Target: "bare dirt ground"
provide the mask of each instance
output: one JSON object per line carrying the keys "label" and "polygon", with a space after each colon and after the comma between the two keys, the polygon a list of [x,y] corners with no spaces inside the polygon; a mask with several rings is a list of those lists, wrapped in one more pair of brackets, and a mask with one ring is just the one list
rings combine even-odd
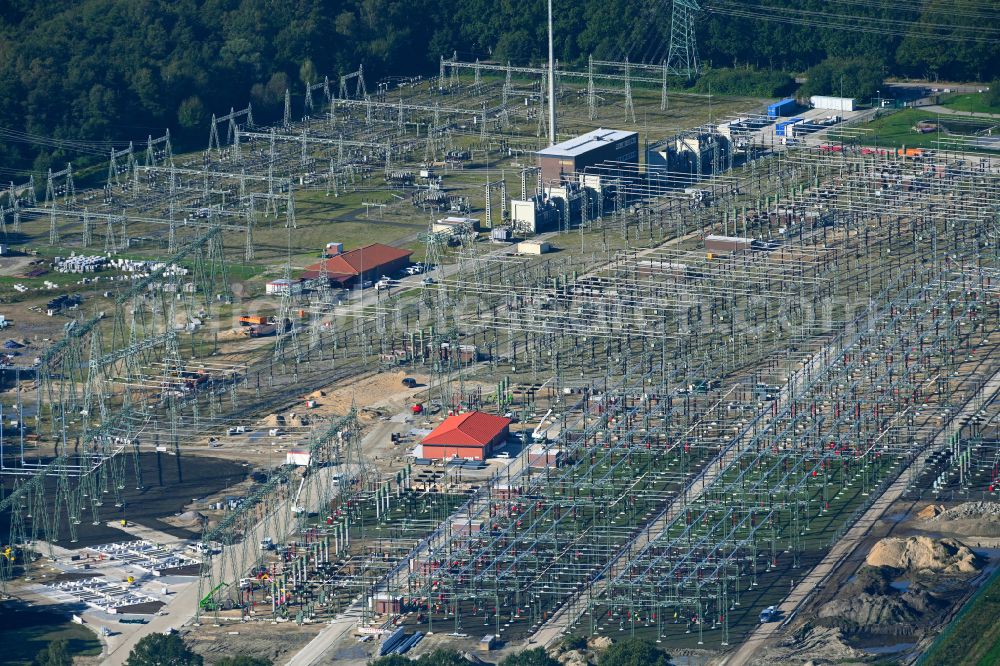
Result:
{"label": "bare dirt ground", "polygon": [[967,502],[948,509],[933,510],[934,515],[925,515],[922,520],[914,520],[910,524],[913,529],[953,535],[962,539],[971,545],[995,545],[1000,539],[1000,503],[992,502]]}
{"label": "bare dirt ground", "polygon": [[[247,432],[228,437],[225,431],[212,433],[213,442],[206,436],[185,444],[185,451],[197,455],[208,455],[268,467],[282,463],[288,450],[302,443],[318,421],[345,415],[353,408],[357,409],[363,437],[375,426],[391,416],[407,411],[414,402],[420,401],[419,394],[426,392],[426,375],[408,373],[400,370],[363,375],[353,381],[335,383],[299,397],[287,408],[266,415],[248,424]],[[413,377],[418,384],[414,389],[402,385],[403,377]],[[316,401],[313,407],[307,407],[307,400]],[[404,430],[400,421],[398,431]]]}
{"label": "bare dirt ground", "polygon": [[27,270],[30,263],[37,258],[30,256],[12,256],[10,257],[4,257],[0,258],[0,276],[17,276],[22,275]]}
{"label": "bare dirt ground", "polygon": [[184,640],[193,650],[204,657],[207,664],[212,664],[224,657],[249,656],[271,659],[274,663],[281,663],[311,640],[323,625],[311,624],[297,625],[293,622],[247,624],[239,622],[232,622],[217,627],[204,625],[184,634]]}
{"label": "bare dirt ground", "polygon": [[788,637],[779,645],[763,651],[751,662],[752,666],[773,666],[777,664],[839,664],[843,666],[851,666],[870,662],[864,653],[850,646],[839,629],[824,627],[806,627]]}
{"label": "bare dirt ground", "polygon": [[[303,398],[316,400],[317,404],[310,412],[319,415],[346,414],[353,406],[360,410],[366,408],[383,408],[391,412],[403,407],[407,399],[426,389],[427,375],[411,375],[404,371],[394,371],[370,375],[348,385],[332,385],[309,394]],[[412,377],[419,383],[416,388],[403,387],[402,380],[407,377]]]}
{"label": "bare dirt ground", "polygon": [[44,296],[16,303],[0,305],[0,312],[13,323],[10,327],[0,331],[0,337],[4,340],[11,338],[21,342],[30,342],[34,347],[41,348],[62,337],[65,325],[71,321],[69,317],[61,315],[47,316],[44,308],[46,303],[53,296]]}

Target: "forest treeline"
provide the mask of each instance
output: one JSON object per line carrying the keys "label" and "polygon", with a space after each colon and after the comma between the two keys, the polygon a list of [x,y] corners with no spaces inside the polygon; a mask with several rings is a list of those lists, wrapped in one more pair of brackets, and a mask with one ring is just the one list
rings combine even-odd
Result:
{"label": "forest treeline", "polygon": [[[363,62],[369,87],[388,75],[436,74],[439,56],[457,51],[460,58],[540,63],[545,47],[545,3],[541,0],[121,0],[4,0],[0,9],[0,181],[19,180],[26,170],[40,171],[87,153],[105,153],[108,143],[161,135],[169,126],[177,142],[194,146],[207,142],[207,121],[213,112],[221,114],[251,101],[258,119],[279,116],[286,86],[301,100],[303,83],[354,71]],[[901,21],[892,34],[779,23],[705,11],[698,20],[698,55],[715,70],[705,81],[691,83],[704,88],[708,81],[719,94],[783,93],[791,75],[824,64],[825,80],[842,82],[839,70],[855,72],[858,83],[891,75],[959,80],[990,80],[1000,71],[1000,48],[994,43],[958,39],[998,8],[998,0],[757,0],[756,7],[789,6],[824,13],[850,13],[850,25],[863,29],[871,18]],[[668,53],[671,3],[645,0],[555,0],[556,55],[566,66],[584,66],[588,57],[661,63]],[[75,145],[72,154],[58,143],[67,140],[93,142]]]}

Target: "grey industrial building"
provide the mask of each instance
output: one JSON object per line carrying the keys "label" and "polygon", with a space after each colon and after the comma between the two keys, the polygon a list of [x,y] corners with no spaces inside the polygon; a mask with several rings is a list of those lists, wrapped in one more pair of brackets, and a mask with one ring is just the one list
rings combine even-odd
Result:
{"label": "grey industrial building", "polygon": [[638,165],[639,155],[638,132],[633,132],[601,128],[538,151],[537,155],[543,183],[547,185],[560,185],[568,174],[585,172],[592,173],[604,173],[621,170],[621,164],[635,165],[635,168],[627,169],[627,173],[635,174]]}

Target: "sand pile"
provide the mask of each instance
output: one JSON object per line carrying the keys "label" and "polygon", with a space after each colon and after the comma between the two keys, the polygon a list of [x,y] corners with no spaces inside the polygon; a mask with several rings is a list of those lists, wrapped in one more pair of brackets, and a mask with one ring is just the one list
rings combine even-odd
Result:
{"label": "sand pile", "polygon": [[413,376],[420,384],[426,384],[427,377],[399,371],[374,374],[347,385],[333,385],[309,395],[308,398],[319,400],[317,407],[308,411],[325,416],[346,414],[353,407],[359,410],[367,407],[374,408],[386,406],[389,413],[403,406],[408,402],[407,396],[414,391],[402,385],[403,378]]}
{"label": "sand pile", "polygon": [[275,414],[271,414],[264,418],[261,422],[261,427],[270,428],[279,426],[283,426],[285,422],[283,415]]}
{"label": "sand pile", "polygon": [[967,502],[941,512],[927,521],[927,526],[932,526],[936,531],[945,532],[965,537],[1000,537],[1000,502]]}
{"label": "sand pile", "polygon": [[244,329],[240,328],[241,329],[231,329],[218,332],[218,339],[221,341],[228,341],[246,338],[247,334]]}
{"label": "sand pile", "polygon": [[975,519],[1000,520],[1000,503],[992,502],[977,501],[964,503],[942,512],[934,518],[939,522],[956,520]]}
{"label": "sand pile", "polygon": [[942,505],[938,505],[930,504],[919,511],[917,514],[918,519],[928,520],[933,518],[945,511],[945,507]]}
{"label": "sand pile", "polygon": [[947,573],[972,573],[978,571],[982,565],[978,558],[967,546],[953,539],[934,539],[922,536],[904,538],[890,537],[881,540],[873,546],[866,560],[868,565],[878,567],[886,566],[898,569]]}
{"label": "sand pile", "polygon": [[861,594],[847,598],[837,598],[825,604],[819,609],[817,616],[822,619],[836,618],[858,627],[883,627],[895,625],[913,625],[917,619],[917,614],[902,598],[878,595]]}
{"label": "sand pile", "polygon": [[585,650],[570,650],[559,654],[556,658],[562,666],[589,666],[596,663],[596,657],[591,651]]}
{"label": "sand pile", "polygon": [[613,644],[613,639],[606,637],[591,637],[585,640],[576,636],[573,640],[562,642],[547,651],[550,657],[554,658],[563,666],[594,666],[598,661],[602,653]]}
{"label": "sand pile", "polygon": [[920,619],[932,611],[935,602],[922,587],[911,581],[904,591],[893,587],[894,570],[884,567],[862,566],[855,575],[841,589],[836,597],[819,608],[817,615],[823,625],[834,626],[853,631],[861,630],[873,633],[901,633],[912,632]]}
{"label": "sand pile", "polygon": [[174,517],[176,523],[180,525],[198,525],[208,521],[207,520],[206,516],[197,511],[191,510]]}
{"label": "sand pile", "polygon": [[861,662],[867,655],[862,651],[851,647],[840,629],[829,627],[806,627],[787,637],[779,646],[767,648],[750,662],[754,666],[772,666],[776,664],[802,664],[810,662],[820,664]]}
{"label": "sand pile", "polygon": [[588,639],[587,643],[589,649],[600,651],[606,650],[608,648],[613,644],[613,640],[609,637],[595,636]]}

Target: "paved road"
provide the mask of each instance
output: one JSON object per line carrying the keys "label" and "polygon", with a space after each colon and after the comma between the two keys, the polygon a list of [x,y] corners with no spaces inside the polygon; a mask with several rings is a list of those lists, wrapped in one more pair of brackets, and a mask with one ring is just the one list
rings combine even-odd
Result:
{"label": "paved road", "polygon": [[1000,114],[977,112],[970,112],[962,111],[939,105],[918,106],[919,110],[946,115],[955,115],[965,117],[973,117],[1000,120]]}
{"label": "paved road", "polygon": [[[802,603],[807,600],[811,593],[847,559],[875,525],[903,494],[908,486],[912,475],[908,470],[913,467],[917,472],[924,467],[931,456],[947,446],[947,439],[954,429],[946,427],[941,430],[924,451],[874,503],[869,509],[835,545],[827,554],[795,587],[779,606],[783,617],[790,619]],[[743,666],[749,664],[758,651],[783,628],[784,623],[770,623],[758,626],[736,652],[721,662],[719,666]],[[957,423],[970,416],[983,404],[976,397],[988,397],[1000,391],[1000,372],[996,372],[985,384],[978,395],[969,400],[949,423]]]}
{"label": "paved road", "polygon": [[965,93],[978,92],[986,87],[982,84],[972,84],[939,82],[927,82],[915,81],[913,82],[889,82],[884,85],[890,87],[913,88],[925,89],[929,91],[933,89],[942,90],[946,88],[953,92]]}
{"label": "paved road", "polygon": [[330,649],[351,633],[355,628],[362,611],[360,602],[356,602],[346,610],[333,621],[316,637],[291,658],[287,663],[305,665],[317,663],[326,657],[326,661],[332,661],[332,657],[328,656]]}

